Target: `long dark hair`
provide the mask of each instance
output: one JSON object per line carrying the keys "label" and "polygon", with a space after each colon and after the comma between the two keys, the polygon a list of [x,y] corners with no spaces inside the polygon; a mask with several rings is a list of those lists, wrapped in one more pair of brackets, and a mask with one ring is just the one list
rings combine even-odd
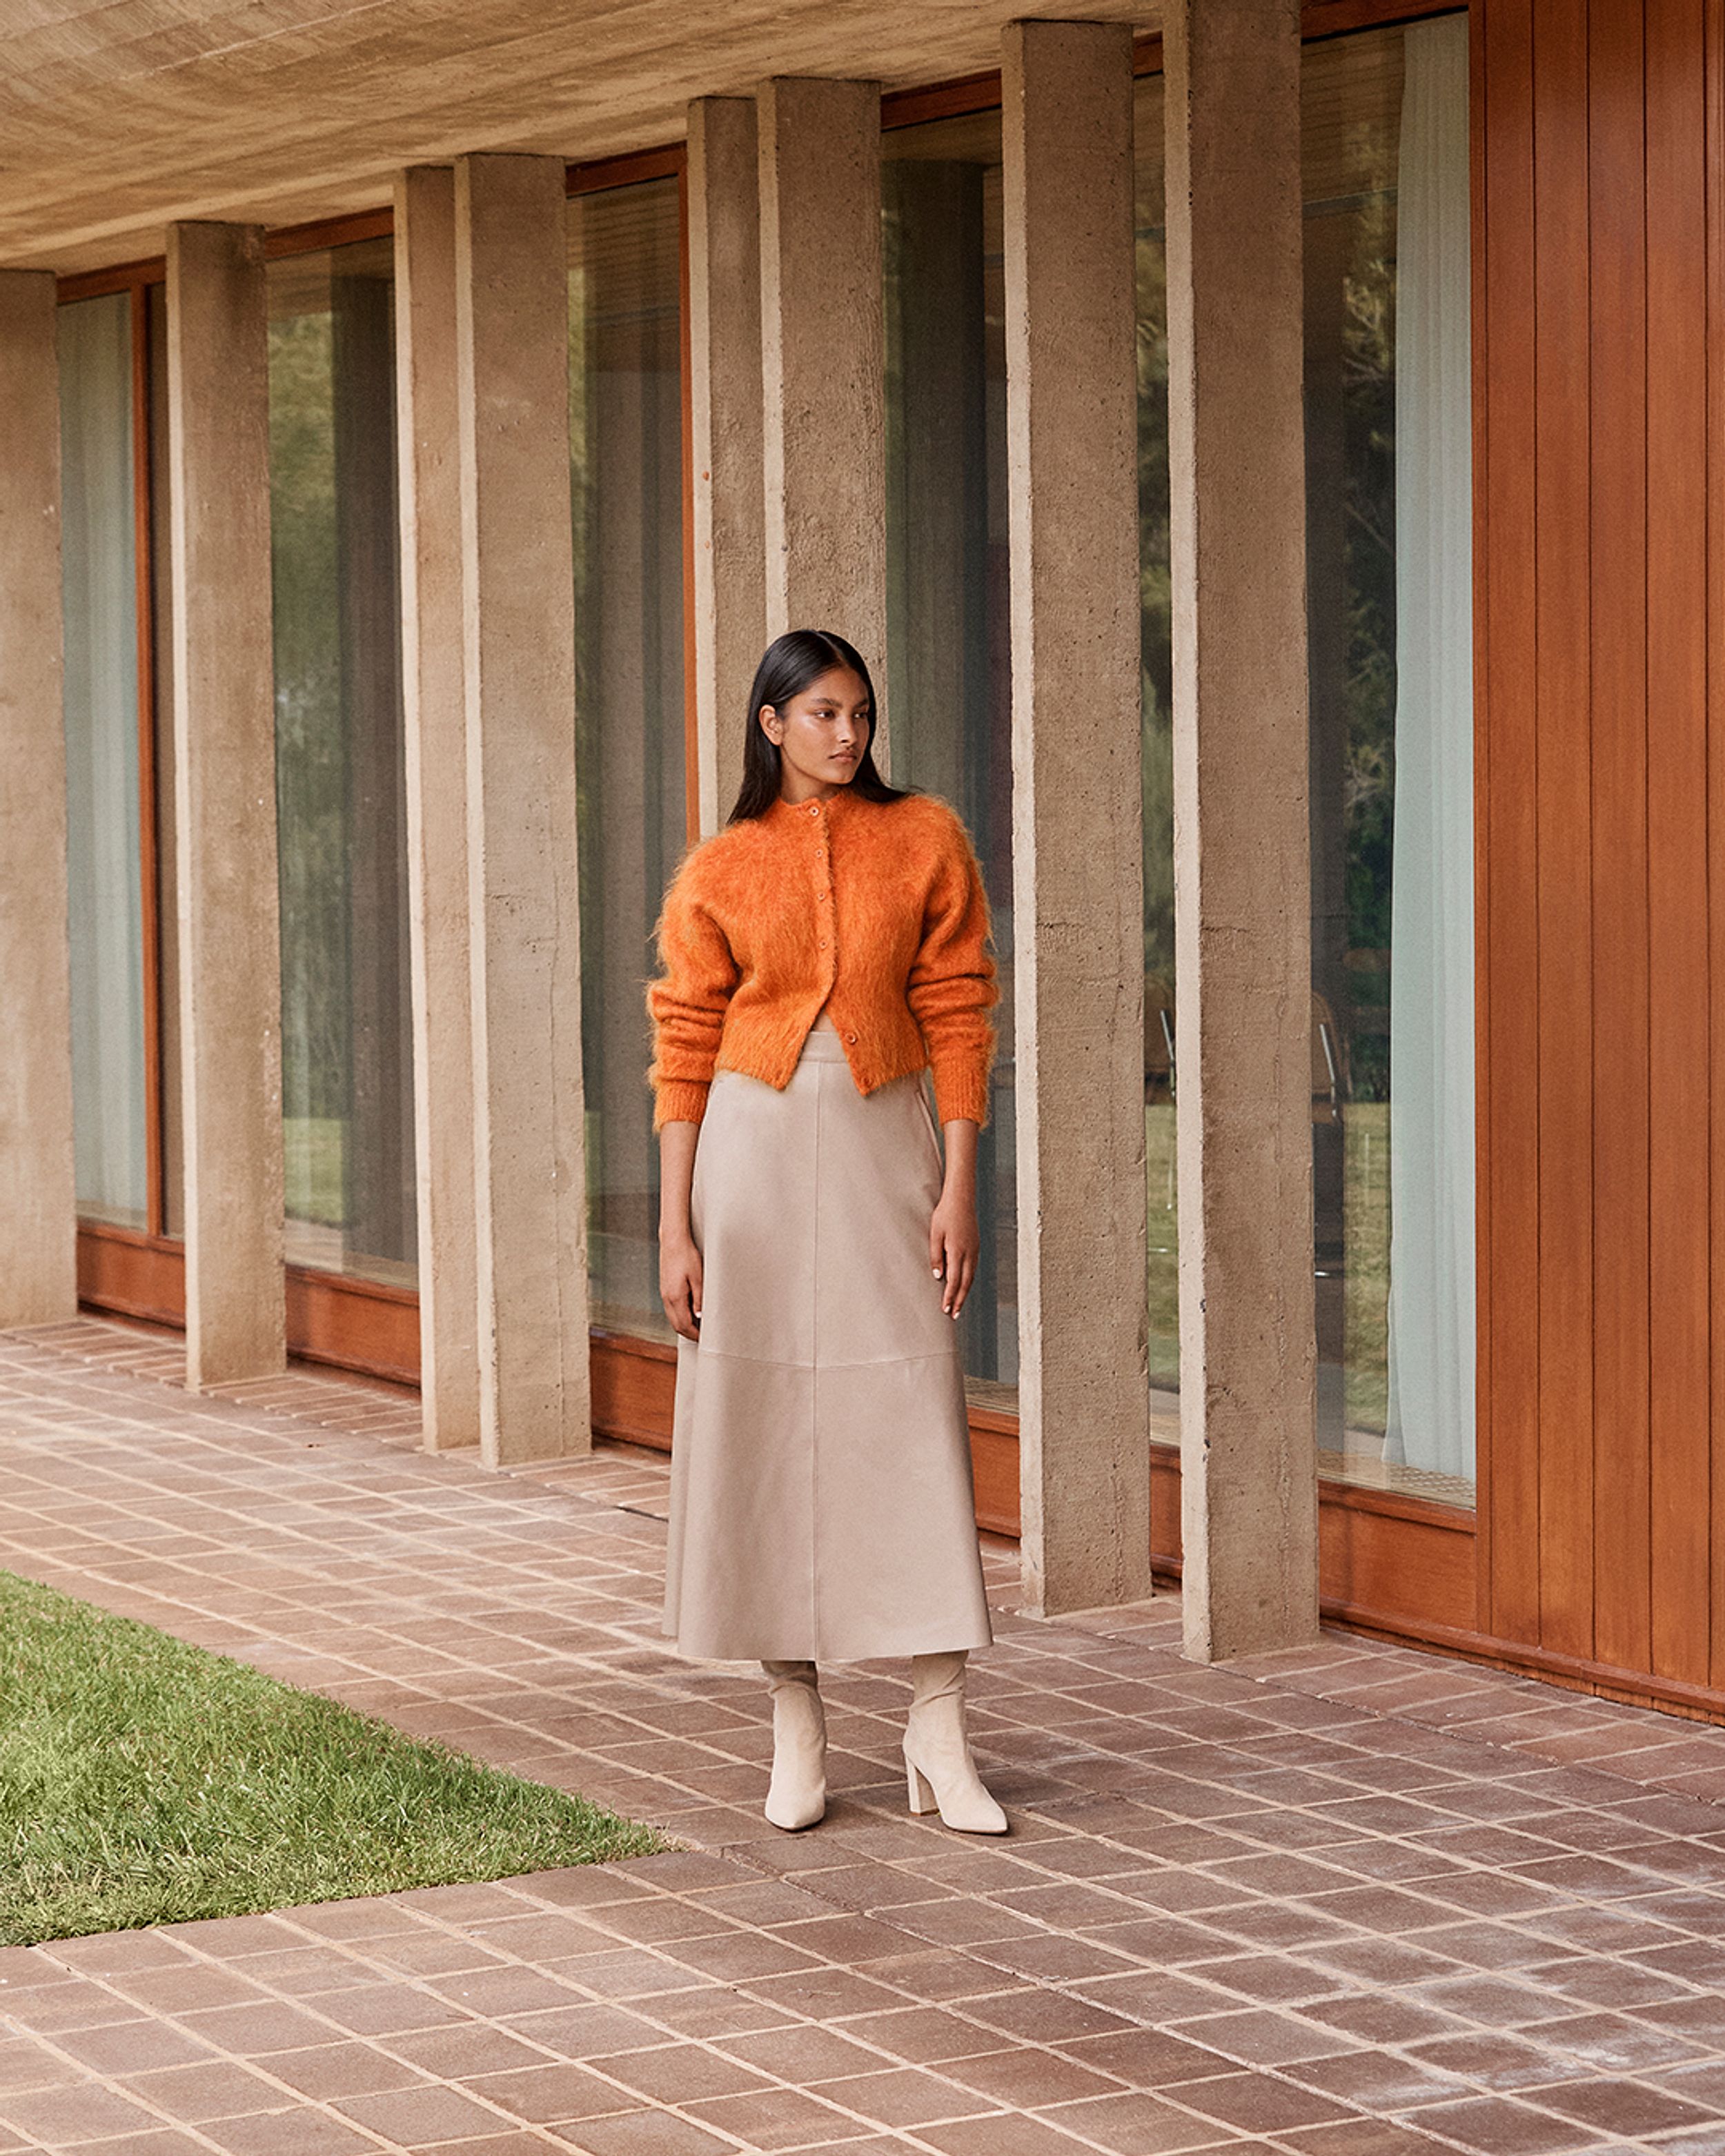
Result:
{"label": "long dark hair", "polygon": [[836,668],[846,669],[860,677],[867,696],[870,715],[870,739],[848,788],[870,801],[886,802],[906,798],[906,789],[893,788],[880,774],[872,754],[877,709],[873,683],[866,664],[855,647],[837,632],[803,629],[785,632],[768,646],[759,664],[750,690],[742,785],[728,819],[731,824],[761,817],[780,798],[783,757],[758,721],[763,706],[780,711],[824,674]]}

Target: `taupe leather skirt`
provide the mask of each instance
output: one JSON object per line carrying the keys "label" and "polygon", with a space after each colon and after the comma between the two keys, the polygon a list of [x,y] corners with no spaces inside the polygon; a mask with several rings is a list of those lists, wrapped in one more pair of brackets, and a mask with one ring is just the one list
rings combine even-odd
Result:
{"label": "taupe leather skirt", "polygon": [[972,1649],[991,1640],[976,1531],[965,1403],[956,1334],[927,1259],[927,1226],[942,1180],[937,1142],[921,1075],[860,1095],[838,1034],[823,1013],[783,1092],[737,1072],[716,1074],[697,1146],[691,1215],[705,1274],[701,1341],[679,1342],[665,1627],[680,1653],[699,1659],[846,1661]]}

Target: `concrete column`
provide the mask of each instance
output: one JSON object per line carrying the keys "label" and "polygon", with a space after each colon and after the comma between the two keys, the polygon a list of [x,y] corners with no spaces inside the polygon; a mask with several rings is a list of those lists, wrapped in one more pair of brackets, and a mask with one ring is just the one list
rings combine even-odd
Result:
{"label": "concrete column", "polygon": [[567,288],[563,163],[553,157],[483,153],[455,166],[455,270],[466,748],[477,1302],[481,1448],[488,1464],[558,1456],[589,1447],[588,1317],[574,728],[574,605],[569,486]]}
{"label": "concrete column", "polygon": [[425,1445],[431,1450],[477,1444],[480,1437],[470,1002],[464,619],[456,346],[454,174],[449,167],[417,167],[400,175],[395,186],[396,367],[400,548],[422,1389]]}
{"label": "concrete column", "polygon": [[700,830],[710,836],[727,816],[742,781],[746,697],[766,639],[758,156],[755,103],[746,99],[711,98],[691,101],[688,116],[687,214],[694,511],[695,646]]}
{"label": "concrete column", "polygon": [[[833,629],[846,635],[867,659],[880,689],[885,680],[886,610],[884,306],[880,228],[879,85],[867,82],[788,78],[768,82],[759,94],[760,224],[767,613],[769,636],[794,626]],[[886,727],[877,724],[875,758],[887,769]]]}
{"label": "concrete column", "polygon": [[0,981],[5,982],[6,1020],[0,1030],[0,1327],[64,1321],[76,1312],[76,1240],[68,925],[66,770],[64,730],[60,546],[60,456],[55,280],[49,271],[0,271],[0,408],[7,416],[4,452],[0,452]]}
{"label": "concrete column", "polygon": [[1164,15],[1172,518],[1183,1504],[1187,1652],[1208,1661],[1308,1640],[1317,1627],[1310,1029],[1310,869],[1301,362],[1301,228],[1298,0],[1173,0]]}
{"label": "concrete column", "polygon": [[191,223],[168,228],[167,280],[177,853],[188,1384],[194,1389],[278,1372],[285,1363],[281,1044],[270,502],[267,315],[262,230],[256,227]]}
{"label": "concrete column", "polygon": [[1139,1599],[1150,1594],[1145,1185],[1142,1021],[1142,926],[1131,30],[1127,26],[1026,22],[1008,27],[1002,62],[1013,662],[1014,860],[1023,1555],[1030,1604],[1048,1614]]}

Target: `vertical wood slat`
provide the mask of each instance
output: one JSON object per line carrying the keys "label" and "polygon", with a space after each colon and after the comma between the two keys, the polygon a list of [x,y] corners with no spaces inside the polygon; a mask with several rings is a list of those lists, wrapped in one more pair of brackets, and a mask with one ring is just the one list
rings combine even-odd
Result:
{"label": "vertical wood slat", "polygon": [[1604,1661],[1645,1669],[1651,1650],[1649,1563],[1649,1016],[1647,445],[1645,170],[1641,10],[1632,6],[1598,11],[1588,54],[1588,341],[1589,345],[1589,631],[1586,654],[1591,685],[1591,967],[1597,1002],[1591,1037],[1579,1029],[1568,1053],[1595,1071],[1592,1122],[1593,1345],[1594,1649]]}
{"label": "vertical wood slat", "polygon": [[1486,541],[1479,551],[1483,618],[1478,811],[1486,843],[1479,936],[1486,953],[1481,1050],[1481,1214],[1486,1224],[1481,1316],[1491,1381],[1481,1417],[1481,1446],[1489,1453],[1489,1555],[1481,1622],[1488,1633],[1532,1642],[1538,1639],[1539,1577],[1538,1214],[1537,1178],[1539,961],[1536,822],[1538,746],[1533,695],[1534,413],[1532,44],[1525,6],[1486,3],[1479,23],[1484,239],[1482,346],[1489,454],[1484,477]]}
{"label": "vertical wood slat", "polygon": [[1476,0],[1480,330],[1481,333],[1480,702],[1482,1435],[1487,1558],[1481,1625],[1501,1636],[1680,1683],[1725,1685],[1725,1583],[1710,1548],[1725,1539],[1725,1340],[1711,1320],[1712,1251],[1725,1245],[1725,997],[1712,991],[1708,968],[1725,947],[1724,760],[1709,742],[1707,700],[1725,615],[1710,569],[1725,515],[1725,460],[1710,453],[1708,398],[1725,362],[1725,0]]}
{"label": "vertical wood slat", "polygon": [[1593,1650],[1593,1213],[1590,1176],[1594,1024],[1591,870],[1589,467],[1589,464],[1586,0],[1533,0],[1534,329],[1535,706],[1538,732],[1538,1123],[1539,1644],[1587,1657]]}
{"label": "vertical wood slat", "polygon": [[1492,742],[1490,722],[1489,610],[1481,571],[1490,558],[1487,505],[1491,498],[1486,262],[1488,169],[1486,154],[1487,98],[1486,35],[1479,18],[1471,24],[1469,41],[1470,281],[1472,488],[1472,557],[1476,589],[1473,612],[1476,1025],[1475,1043],[1476,1130],[1476,1628],[1489,1633],[1492,1628],[1491,1573],[1495,1512],[1492,1329],[1490,1322],[1492,1273],[1492,1120],[1487,1089],[1492,974],[1489,802],[1492,798]]}
{"label": "vertical wood slat", "polygon": [[[1704,0],[1703,29],[1706,129],[1704,144],[1707,398],[1704,414],[1710,443],[1717,434],[1722,409],[1718,388],[1725,371],[1725,0]],[[1725,864],[1715,858],[1725,839],[1725,742],[1710,726],[1706,771],[1708,822],[1707,908],[1710,1061],[1707,1107],[1710,1254],[1725,1250],[1725,993],[1711,987],[1711,968],[1725,952]],[[1725,678],[1725,602],[1717,571],[1725,547],[1725,456],[1708,457],[1706,519],[1707,588],[1705,627],[1709,701]],[[1711,1548],[1725,1552],[1725,1324],[1712,1327],[1709,1351],[1711,1504],[1710,1535]],[[1711,1564],[1709,1587],[1710,1681],[1725,1687],[1725,1560]]]}
{"label": "vertical wood slat", "polygon": [[1649,1076],[1653,1111],[1649,1162],[1653,1248],[1650,1527],[1653,1671],[1694,1682],[1709,1681],[1709,1178],[1705,1138],[1709,1088],[1707,765],[1707,262],[1703,0],[1646,0],[1647,321],[1654,340],[1648,367],[1647,808],[1651,878]]}

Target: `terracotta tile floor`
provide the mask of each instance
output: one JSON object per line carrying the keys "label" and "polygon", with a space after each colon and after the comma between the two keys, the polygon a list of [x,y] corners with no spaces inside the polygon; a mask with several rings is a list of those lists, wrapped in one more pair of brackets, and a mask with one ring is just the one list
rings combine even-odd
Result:
{"label": "terracotta tile floor", "polygon": [[904,1672],[868,1666],[830,1674],[836,1803],[821,1830],[786,1838],[759,1820],[768,1730],[757,1679],[668,1658],[655,1633],[665,1466],[627,1452],[517,1476],[414,1453],[409,1400],[304,1373],[219,1400],[172,1389],[173,1357],[141,1335],[85,1323],[0,1337],[0,1563],[665,1826],[689,1848],[643,1862],[0,1952],[0,2149],[103,2150],[110,2156],[334,2156],[363,2150],[675,2156],[733,2150],[915,2149],[962,2156],[1277,2149],[1288,2156],[1390,2156],[1421,2147],[1512,2156],[1634,2147],[1725,2156],[1725,1733],[1374,1644],[1328,1636],[1314,1650],[1209,1671],[1181,1661],[1173,1600],[1081,1622],[1018,1617],[1009,1552],[991,1552],[1000,1640],[973,1678],[978,1748],[1014,1823],[1009,1840],[978,1845],[907,1818],[895,1759]]}

